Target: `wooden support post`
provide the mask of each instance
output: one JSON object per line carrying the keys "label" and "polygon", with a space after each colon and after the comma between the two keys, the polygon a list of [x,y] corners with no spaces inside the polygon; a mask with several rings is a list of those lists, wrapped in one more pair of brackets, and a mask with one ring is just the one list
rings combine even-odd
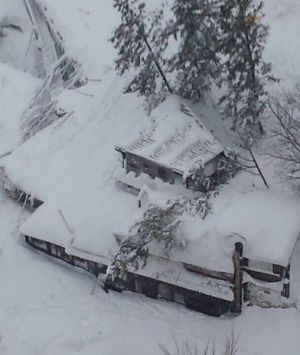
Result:
{"label": "wooden support post", "polygon": [[231,311],[234,313],[241,313],[242,307],[242,302],[243,298],[242,293],[242,265],[241,261],[243,254],[243,244],[239,242],[237,242],[236,244],[235,242],[235,247],[233,256],[234,270],[234,300],[231,306]]}
{"label": "wooden support post", "polygon": [[123,152],[121,152],[122,158],[122,168],[125,168],[125,166],[126,154]]}
{"label": "wooden support post", "polygon": [[281,294],[284,297],[289,298],[290,294],[290,265],[288,265],[288,266],[285,270],[283,280],[283,288]]}

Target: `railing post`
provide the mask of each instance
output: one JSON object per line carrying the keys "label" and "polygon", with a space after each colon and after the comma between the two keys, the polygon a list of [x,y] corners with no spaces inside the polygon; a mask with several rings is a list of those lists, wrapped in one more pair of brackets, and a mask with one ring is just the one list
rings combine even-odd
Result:
{"label": "railing post", "polygon": [[234,300],[231,306],[231,311],[234,313],[241,313],[242,307],[242,299],[243,301],[242,292],[242,264],[243,248],[243,244],[239,242],[237,242],[236,244],[235,242],[235,247],[233,256],[234,270]]}

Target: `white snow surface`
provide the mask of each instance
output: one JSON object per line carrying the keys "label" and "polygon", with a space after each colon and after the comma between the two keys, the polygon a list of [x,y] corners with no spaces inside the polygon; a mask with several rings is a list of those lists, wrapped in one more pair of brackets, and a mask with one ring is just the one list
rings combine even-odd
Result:
{"label": "white snow surface", "polygon": [[35,69],[37,51],[37,47],[33,40],[32,25],[29,18],[25,13],[25,8],[23,0],[12,0],[8,1],[1,1],[0,6],[0,20],[4,20],[4,22],[11,23],[20,27],[21,31],[10,29],[4,29],[5,36],[0,38],[0,61],[16,68],[30,73],[34,76],[36,76],[36,67]]}
{"label": "white snow surface", "polygon": [[256,192],[245,194],[241,194],[234,197],[232,203],[227,206],[222,206],[223,212],[218,219],[217,227],[219,233],[227,235],[234,233],[241,235],[245,240],[245,256],[251,259],[287,266],[300,231],[300,222],[299,218],[300,208],[300,203],[299,199],[279,195],[272,192]]}
{"label": "white snow surface", "polygon": [[[298,66],[300,55],[300,38],[296,35],[300,30],[300,25],[297,20],[300,9],[300,4],[298,0],[290,0],[286,1],[274,0],[267,0],[264,7],[266,15],[265,21],[270,27],[270,35],[268,39],[265,51],[265,59],[271,62],[273,67],[273,71],[276,77],[280,79],[280,86],[287,90],[291,90],[295,84],[299,81]],[[271,83],[270,88],[271,90],[278,91],[278,86]]]}
{"label": "white snow surface", "polygon": [[[0,140],[0,157],[14,149],[21,141],[21,137],[20,126],[22,115],[39,84],[40,81],[25,73],[15,69],[7,64],[3,64],[0,60],[0,99],[1,103],[0,120],[1,139]],[[1,50],[1,44],[0,46],[0,52]]]}
{"label": "white snow surface", "polygon": [[[226,187],[214,201],[213,209],[204,221],[198,216],[194,217],[186,216],[180,227],[180,236],[187,242],[184,250],[173,249],[170,253],[170,259],[175,260],[213,270],[233,273],[233,267],[232,256],[235,242],[242,242],[244,246],[244,256],[250,259],[287,266],[300,232],[300,221],[298,217],[300,212],[300,203],[298,199],[273,192],[257,190],[242,193],[235,191],[230,187]],[[158,244],[150,249],[153,254],[163,256]]]}
{"label": "white snow surface", "polygon": [[[88,78],[100,80],[75,91],[62,93],[59,103],[73,114],[66,120],[62,119],[46,129],[15,150],[12,155],[1,161],[13,183],[46,202],[31,218],[0,191],[0,299],[0,352],[6,355],[101,354],[110,355],[125,354],[161,354],[158,344],[163,343],[175,352],[174,337],[180,345],[188,341],[203,351],[208,340],[214,340],[218,351],[223,348],[225,339],[231,332],[232,326],[239,335],[239,355],[280,354],[297,355],[300,348],[299,330],[300,318],[298,309],[264,309],[246,306],[241,317],[215,319],[188,310],[181,306],[128,293],[122,294],[111,292],[107,295],[98,287],[91,293],[95,281],[91,276],[41,255],[24,245],[18,231],[21,224],[23,232],[31,220],[30,230],[54,241],[64,236],[71,247],[90,245],[101,235],[110,235],[112,223],[115,230],[121,232],[128,227],[128,215],[135,220],[141,212],[136,207],[136,198],[116,189],[113,178],[121,163],[113,147],[125,141],[131,141],[149,126],[149,119],[145,114],[142,100],[132,95],[123,95],[124,80],[113,73],[114,52],[108,38],[118,19],[110,0],[42,0],[64,37],[68,50],[83,66]],[[278,253],[277,245],[282,244],[283,260],[290,252],[298,227],[294,216],[298,216],[298,201],[277,194],[262,199],[262,192],[253,192],[260,183],[258,179],[240,174],[224,189],[214,203],[215,229],[233,233],[231,221],[238,212],[241,224],[235,223],[234,232],[246,235],[247,242],[245,247],[248,253],[262,252],[270,258]],[[291,87],[295,81],[300,56],[299,35],[299,5],[297,0],[266,0],[266,21],[270,21],[271,33],[265,55],[274,63],[275,74],[281,77],[283,86]],[[0,63],[0,76],[10,89],[0,93],[0,136],[1,152],[5,153],[18,143],[18,127],[21,114],[36,87],[35,80]],[[292,259],[292,295],[298,306],[300,290],[300,250],[297,242]],[[201,221],[189,226],[191,246],[199,242],[198,228],[207,228],[211,231],[208,218],[206,227]],[[263,230],[252,222],[250,237],[248,225],[243,224],[246,213],[253,211],[253,221],[268,222],[268,228]],[[21,0],[1,0],[0,8],[17,10],[19,17]],[[261,234],[275,238],[276,250],[269,250],[260,239]],[[62,211],[76,235],[74,239],[57,213],[58,209]],[[98,221],[97,229],[85,230],[87,221]],[[260,250],[252,250],[250,238],[259,243]],[[261,221],[261,215],[266,209],[265,221]],[[219,249],[222,253],[227,250],[227,244]],[[190,253],[190,257],[197,257],[197,247],[194,254]],[[268,169],[267,175],[272,177],[272,170]],[[109,256],[109,247],[104,245]],[[282,217],[285,225],[279,223]],[[206,252],[207,262],[211,260]],[[154,6],[156,1],[149,1]],[[48,220],[54,223],[43,223]],[[268,168],[268,162],[263,167]]]}

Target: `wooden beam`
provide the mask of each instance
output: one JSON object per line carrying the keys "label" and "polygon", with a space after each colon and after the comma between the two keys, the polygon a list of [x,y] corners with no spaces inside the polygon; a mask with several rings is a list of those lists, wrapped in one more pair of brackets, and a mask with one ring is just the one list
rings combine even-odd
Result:
{"label": "wooden beam", "polygon": [[183,263],[184,267],[189,271],[197,273],[201,275],[206,276],[217,279],[228,281],[232,283],[233,283],[234,279],[234,275],[231,273],[224,272],[220,271],[210,270],[196,265],[192,265],[187,263]]}

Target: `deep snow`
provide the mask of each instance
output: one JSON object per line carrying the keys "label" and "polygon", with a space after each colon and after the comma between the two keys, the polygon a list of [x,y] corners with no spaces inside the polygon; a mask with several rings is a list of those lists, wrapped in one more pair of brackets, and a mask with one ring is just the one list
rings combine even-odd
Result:
{"label": "deep snow", "polygon": [[[6,196],[1,189],[0,196],[0,243],[1,247],[0,266],[2,271],[0,275],[1,290],[0,297],[0,326],[1,339],[0,348],[3,354],[16,355],[70,355],[79,354],[90,355],[103,354],[107,355],[160,354],[159,343],[174,349],[174,336],[179,344],[188,341],[192,344],[197,344],[202,350],[208,340],[215,340],[218,348],[222,347],[232,328],[239,334],[239,354],[285,354],[296,355],[300,346],[298,332],[300,321],[299,311],[293,308],[285,310],[277,309],[263,309],[256,307],[245,307],[243,314],[239,317],[233,319],[225,317],[217,319],[187,310],[182,306],[159,300],[152,300],[140,295],[129,293],[120,294],[113,292],[106,294],[98,285],[91,295],[95,281],[89,274],[72,268],[47,257],[27,247],[17,233],[17,227],[26,217],[26,213]],[[296,258],[300,259],[300,251],[298,247]]]}
{"label": "deep snow", "polygon": [[[299,310],[292,308],[287,310],[246,307],[240,318],[228,318],[214,319],[188,310],[181,306],[162,301],[153,301],[139,295],[110,293],[106,295],[98,286],[91,295],[95,280],[87,274],[51,260],[28,248],[19,236],[18,229],[28,214],[10,201],[1,189],[0,196],[0,283],[0,352],[13,355],[67,354],[147,354],[160,354],[159,343],[174,347],[174,336],[179,344],[187,340],[203,349],[209,340],[214,340],[218,348],[222,347],[233,326],[239,336],[239,354],[297,354],[300,347],[298,332],[300,321]],[[120,165],[118,154],[113,151],[114,145],[125,138],[131,140],[148,124],[141,99],[121,94],[125,82],[114,74],[112,61],[114,53],[107,39],[118,19],[111,5],[111,0],[96,1],[74,0],[43,0],[55,23],[63,34],[69,52],[81,63],[88,78],[98,80],[77,91],[63,93],[59,99],[62,107],[73,113],[69,119],[53,125],[17,149],[5,163],[8,171],[18,185],[22,186],[38,197],[64,208],[71,204],[81,208],[81,219],[73,218],[80,224],[90,212],[89,203],[95,204],[95,198],[91,192],[89,186],[101,191],[101,200],[97,202],[100,209],[104,201],[111,199],[115,188],[112,179],[113,174]],[[299,7],[297,1],[266,0],[267,20],[271,22],[271,35],[265,55],[274,63],[275,74],[283,77],[283,85],[292,85],[300,58],[297,13]],[[20,115],[38,82],[6,66],[0,65],[0,74],[13,90],[0,102],[1,114],[7,112],[12,118],[8,125],[5,114],[0,117],[7,129],[0,128],[1,148],[4,153],[19,143],[18,127]],[[236,178],[236,189],[231,193],[238,193],[251,190],[253,184],[261,186],[257,178],[241,176]],[[300,292],[300,277],[292,273],[292,296],[298,301]],[[6,12],[13,11],[20,15],[21,0],[14,0],[14,4],[7,0]],[[297,244],[292,261],[292,270],[299,270],[300,250]],[[15,106],[10,103],[16,96],[14,82],[19,82],[18,87],[20,99]],[[98,215],[95,209],[93,218],[107,218],[113,211],[107,210]],[[268,175],[274,173],[269,168]]]}

